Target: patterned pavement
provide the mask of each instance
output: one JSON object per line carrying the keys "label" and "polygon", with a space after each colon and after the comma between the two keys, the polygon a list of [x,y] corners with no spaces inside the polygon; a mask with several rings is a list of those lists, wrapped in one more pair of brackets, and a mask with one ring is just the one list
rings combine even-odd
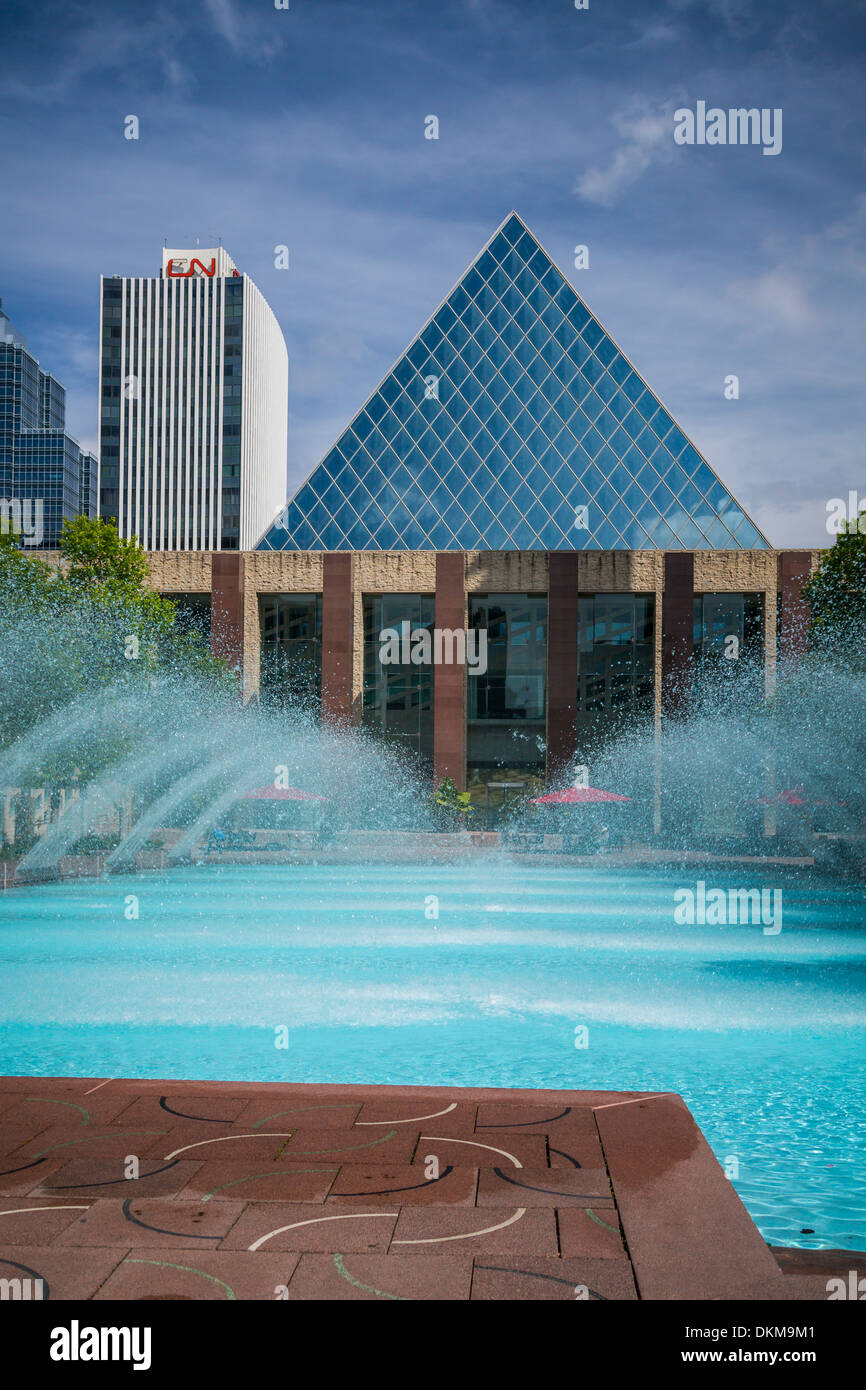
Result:
{"label": "patterned pavement", "polygon": [[[0,1078],[0,1280],[30,1280],[31,1297],[63,1299],[629,1300],[676,1295],[654,1222],[687,1232],[690,1222],[681,1202],[724,1206],[718,1268],[699,1274],[695,1297],[825,1297],[826,1275],[798,1275],[795,1259],[784,1273],[755,1231],[679,1098],[625,1093],[471,1091],[430,1088],[305,1086],[86,1079]],[[634,1166],[646,1135],[649,1167]],[[688,1175],[685,1198],[677,1197],[677,1182]]]}

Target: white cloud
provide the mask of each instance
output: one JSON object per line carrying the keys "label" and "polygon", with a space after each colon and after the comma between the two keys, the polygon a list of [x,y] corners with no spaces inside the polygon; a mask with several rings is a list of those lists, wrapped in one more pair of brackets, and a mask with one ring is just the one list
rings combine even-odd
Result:
{"label": "white cloud", "polygon": [[766,330],[768,318],[776,326],[802,330],[813,321],[813,313],[802,277],[786,266],[778,266],[752,279],[732,282],[729,287],[730,295],[741,302],[750,315],[762,318]]}
{"label": "white cloud", "polygon": [[231,0],[205,0],[206,7],[210,14],[217,31],[236,52],[241,52],[241,42],[239,36],[237,18],[231,4]]}
{"label": "white cloud", "polygon": [[619,115],[612,122],[624,141],[606,168],[593,167],[586,171],[577,182],[576,191],[586,200],[608,207],[645,172],[649,166],[664,155],[667,146],[673,151],[673,117],[667,110]]}

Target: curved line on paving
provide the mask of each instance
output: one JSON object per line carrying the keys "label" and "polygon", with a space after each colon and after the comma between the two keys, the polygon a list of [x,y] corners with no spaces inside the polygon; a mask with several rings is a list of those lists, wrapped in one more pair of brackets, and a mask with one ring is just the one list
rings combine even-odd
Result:
{"label": "curved line on paving", "polygon": [[391,1124],[413,1123],[431,1118],[437,1118],[449,1113],[456,1109],[456,1102],[453,1102],[442,1111],[426,1115],[414,1117],[407,1118],[409,1119],[381,1121],[374,1122],[370,1121],[366,1122],[356,1121],[356,1127],[362,1125],[369,1126]]}
{"label": "curved line on paving", "polygon": [[0,1265],[5,1265],[22,1271],[29,1276],[40,1281],[43,1286],[43,1296],[41,1300],[32,1300],[35,1301],[49,1301],[50,1297],[50,1287],[46,1279],[36,1271],[20,1263],[8,1259],[4,1257],[0,1257]]}
{"label": "curved line on paving", "polygon": [[669,1092],[661,1092],[657,1093],[645,1093],[628,1100],[623,1100],[592,1107],[593,1111],[610,1108],[616,1108],[621,1106],[634,1104],[649,1100],[675,1097],[679,1093]]}
{"label": "curved line on paving", "polygon": [[584,1208],[586,1214],[595,1222],[619,1237],[620,1233],[619,1229],[610,1225],[595,1214],[591,1208]]}
{"label": "curved line on paving", "polygon": [[329,1221],[353,1219],[364,1219],[390,1217],[398,1217],[400,1212],[371,1212],[367,1213],[346,1213],[337,1215],[315,1218],[293,1223],[273,1230],[259,1238],[247,1250],[253,1252],[266,1242],[275,1236],[289,1230]]}
{"label": "curved line on paving", "polygon": [[322,1106],[296,1107],[279,1112],[274,1113],[261,1119],[253,1124],[254,1129],[274,1118],[278,1118],[285,1115],[310,1112],[320,1110],[328,1110],[353,1108],[353,1102],[346,1102],[341,1104],[334,1104]]}
{"label": "curved line on paving", "polygon": [[399,1301],[412,1301],[403,1296],[381,1290],[363,1283],[350,1274],[346,1269],[341,1254],[334,1253],[334,1263],[340,1276],[353,1286],[365,1292],[371,1293],[379,1297]]}
{"label": "curved line on paving", "polygon": [[225,1142],[250,1138],[273,1137],[291,1137],[294,1131],[282,1133],[266,1132],[260,1135],[254,1134],[222,1136],[200,1141],[181,1147],[169,1154],[164,1156],[164,1162],[174,1158],[179,1154],[194,1148],[218,1142]]}
{"label": "curved line on paving", "polygon": [[183,1118],[188,1118],[196,1121],[229,1124],[233,1123],[233,1119],[216,1119],[212,1117],[205,1117],[188,1114],[174,1110],[166,1103],[167,1097],[163,1096],[159,1098],[159,1105],[168,1113]]}
{"label": "curved line on paving", "polygon": [[173,1231],[155,1227],[138,1219],[130,1213],[129,1208],[133,1198],[126,1198],[122,1204],[122,1211],[125,1218],[132,1223],[144,1229],[158,1233],[173,1236],[179,1236],[185,1239],[203,1239],[218,1240],[223,1238],[218,1235],[202,1235],[195,1233]]}
{"label": "curved line on paving", "polygon": [[[508,1268],[508,1267],[483,1266],[476,1264],[475,1269],[493,1272],[500,1272],[510,1274],[515,1274],[564,1284],[573,1289],[575,1286],[573,1282],[560,1276],[555,1276],[529,1270]],[[587,1286],[589,1294],[594,1298],[603,1301],[610,1301],[593,1289]]]}
{"label": "curved line on paving", "polygon": [[43,1157],[39,1157],[30,1163],[8,1170],[0,1170],[0,1176],[10,1175],[25,1170],[34,1166],[37,1166],[47,1160]]}
{"label": "curved line on paving", "polygon": [[140,1174],[138,1179],[129,1179],[125,1177],[117,1179],[75,1184],[56,1185],[53,1190],[62,1191],[104,1185],[115,1185],[119,1183],[125,1183],[151,1177],[177,1166],[178,1160],[173,1160],[162,1167],[145,1174]]}
{"label": "curved line on paving", "polygon": [[566,1106],[561,1114],[534,1121],[521,1122],[518,1124],[492,1124],[486,1125],[480,1124],[476,1124],[476,1129],[487,1128],[505,1128],[511,1130],[554,1122],[567,1116],[571,1111],[572,1107]]}
{"label": "curved line on paving", "polygon": [[[302,1151],[298,1153],[298,1158],[314,1156],[321,1154],[334,1154],[365,1149],[387,1141],[396,1135],[396,1131],[392,1130],[386,1135],[363,1144],[312,1151]],[[290,1160],[292,1151],[287,1156]]]}
{"label": "curved line on paving", "polygon": [[[76,1140],[69,1140],[40,1152],[34,1157],[41,1158],[47,1154],[67,1147],[89,1142],[97,1142],[103,1139],[114,1137],[111,1133],[91,1136]],[[124,1135],[142,1134],[150,1136],[154,1135],[158,1136],[165,1134],[165,1131],[135,1130],[118,1129],[115,1133],[117,1136]]]}
{"label": "curved line on paving", "polygon": [[505,1150],[473,1140],[461,1139],[444,1136],[429,1136],[421,1135],[418,1140],[426,1140],[432,1142],[460,1143],[478,1147],[500,1154],[506,1157],[519,1169],[523,1167],[522,1163],[512,1154]]}
{"label": "curved line on paving", "polygon": [[367,1192],[332,1194],[336,1197],[361,1197],[373,1195],[389,1195],[393,1193],[415,1190],[431,1186],[446,1177],[454,1170],[452,1165],[447,1165],[437,1178],[427,1179],[420,1183],[394,1189],[378,1189]]}
{"label": "curved line on paving", "polygon": [[513,1224],[524,1216],[527,1208],[519,1208],[509,1219],[496,1225],[476,1231],[447,1236],[416,1239],[410,1239],[392,1240],[392,1244],[416,1244],[439,1243],[462,1239],[468,1239],[498,1231]]}
{"label": "curved line on paving", "polygon": [[122,1263],[127,1264],[145,1264],[163,1268],[170,1268],[185,1272],[191,1272],[210,1280],[227,1290],[227,1301],[237,1301],[237,1297],[230,1285],[217,1277],[195,1267],[181,1265],[170,1262],[163,1262],[129,1257]]}
{"label": "curved line on paving", "polygon": [[0,1211],[0,1217],[8,1215],[46,1211],[78,1209],[79,1210],[89,1210],[89,1204],[66,1204],[50,1207],[38,1207],[14,1209],[4,1211]]}
{"label": "curved line on paving", "polygon": [[551,1147],[550,1152],[558,1155],[568,1160],[574,1167],[579,1169],[583,1166],[571,1155],[560,1150]]}
{"label": "curved line on paving", "polygon": [[288,1171],[293,1174],[304,1173],[320,1173],[324,1172],[339,1173],[339,1166],[301,1170],[297,1169],[285,1170],[275,1165],[268,1171],[245,1176],[220,1185],[203,1196],[202,1201],[207,1201],[218,1192],[230,1187],[261,1177],[279,1176],[285,1176]]}
{"label": "curved line on paving", "polygon": [[23,1098],[27,1101],[39,1103],[48,1103],[62,1105],[79,1110],[85,1117],[81,1125],[87,1125],[90,1120],[90,1116],[89,1112],[86,1108],[71,1102],[65,1102],[57,1099],[31,1096]]}
{"label": "curved line on paving", "polygon": [[611,1199],[605,1198],[603,1194],[574,1194],[554,1189],[549,1189],[531,1185],[517,1179],[513,1179],[501,1169],[497,1167],[493,1169],[498,1177],[512,1185],[518,1186],[528,1190],[556,1196],[569,1197],[573,1196],[583,1200],[605,1200],[612,1205]]}

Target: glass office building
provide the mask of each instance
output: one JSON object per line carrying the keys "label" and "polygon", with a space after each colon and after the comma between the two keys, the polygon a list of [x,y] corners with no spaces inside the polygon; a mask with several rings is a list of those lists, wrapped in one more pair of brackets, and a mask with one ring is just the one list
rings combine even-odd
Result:
{"label": "glass office building", "polygon": [[97,507],[97,460],[65,432],[65,389],[51,374],[43,371],[22,337],[12,325],[0,302],[0,507],[3,523],[20,532],[24,547],[55,549],[59,543],[62,521],[79,515],[96,516]]}

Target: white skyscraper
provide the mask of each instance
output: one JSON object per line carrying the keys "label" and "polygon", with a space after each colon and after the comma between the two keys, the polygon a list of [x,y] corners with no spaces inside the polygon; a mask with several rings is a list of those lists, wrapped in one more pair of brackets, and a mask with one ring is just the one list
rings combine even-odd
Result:
{"label": "white skyscraper", "polygon": [[100,515],[116,519],[121,536],[136,535],[147,550],[251,549],[285,500],[288,391],[288,352],[278,322],[259,289],[221,248],[164,249],[160,277],[101,277],[100,438]]}

